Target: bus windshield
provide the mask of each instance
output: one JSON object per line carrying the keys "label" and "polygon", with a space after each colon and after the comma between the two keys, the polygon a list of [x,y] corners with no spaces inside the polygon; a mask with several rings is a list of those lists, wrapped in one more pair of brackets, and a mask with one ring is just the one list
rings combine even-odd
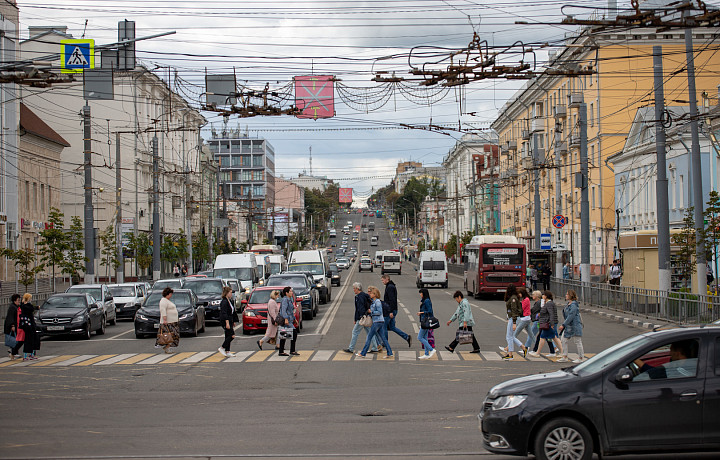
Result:
{"label": "bus windshield", "polygon": [[503,247],[499,247],[497,248],[483,248],[482,259],[484,265],[522,265],[524,258],[524,252],[521,248]]}

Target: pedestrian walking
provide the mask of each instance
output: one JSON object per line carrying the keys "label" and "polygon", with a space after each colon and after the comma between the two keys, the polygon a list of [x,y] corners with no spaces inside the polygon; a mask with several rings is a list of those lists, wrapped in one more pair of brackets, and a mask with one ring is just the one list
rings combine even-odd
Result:
{"label": "pedestrian walking", "polygon": [[269,322],[268,323],[265,334],[257,343],[258,347],[262,350],[262,344],[265,342],[271,343],[277,335],[278,327],[278,319],[279,307],[277,300],[280,296],[280,290],[273,290],[270,295],[267,308]]}
{"label": "pedestrian walking", "polygon": [[609,284],[615,286],[620,286],[621,282],[622,272],[622,268],[620,267],[619,260],[615,259],[612,264],[609,271]]}
{"label": "pedestrian walking", "polygon": [[412,340],[410,336],[396,326],[396,318],[398,310],[398,298],[396,285],[394,283],[387,274],[381,275],[381,280],[385,287],[383,306],[383,314],[386,327],[385,334],[385,338],[389,340],[388,335],[390,331],[394,332],[406,341],[411,348]]}
{"label": "pedestrian walking", "polygon": [[533,290],[537,290],[538,280],[539,280],[538,275],[538,271],[536,267],[534,265],[530,265],[530,277],[532,288]]}
{"label": "pedestrian walking", "polygon": [[572,279],[571,273],[572,269],[569,262],[568,262],[563,265],[563,269],[562,273],[563,275],[563,279],[567,280]]}
{"label": "pedestrian walking", "polygon": [[281,303],[279,316],[284,320],[284,324],[279,327],[290,329],[292,330],[292,336],[290,346],[290,353],[285,353],[286,338],[281,338],[279,346],[279,356],[287,356],[291,355],[296,356],[300,354],[296,350],[296,344],[298,332],[294,312],[294,293],[291,286],[287,286],[283,288],[283,295],[284,293]]}
{"label": "pedestrian walking", "polygon": [[[354,282],[352,286],[355,294],[354,303],[355,301],[354,325],[352,330],[351,341],[347,348],[342,351],[353,354],[357,342],[360,331],[364,330],[369,337],[371,328],[369,327],[362,326],[359,322],[362,317],[370,314],[371,298],[366,292],[363,292],[362,284],[358,282]],[[373,339],[370,352],[378,352],[378,339]]]}
{"label": "pedestrian walking", "polygon": [[499,347],[507,353],[501,357],[505,360],[513,359],[513,353],[516,348],[521,348],[524,357],[527,351],[523,344],[515,336],[514,332],[516,329],[518,319],[522,317],[522,304],[514,284],[509,284],[506,290],[504,299],[506,304],[507,316],[506,338],[507,344],[507,348]]}
{"label": "pedestrian walking", "polygon": [[459,304],[455,312],[447,323],[448,327],[453,321],[457,320],[459,325],[455,340],[452,341],[449,346],[444,347],[453,354],[459,342],[459,338],[460,334],[465,334],[470,333],[472,340],[472,344],[473,348],[471,353],[479,353],[480,351],[479,345],[473,332],[473,328],[475,324],[471,309],[469,303],[464,297],[461,291],[456,291],[453,295],[454,300]]}
{"label": "pedestrian walking", "polygon": [[159,303],[161,322],[158,334],[158,339],[164,330],[168,332],[172,335],[172,343],[160,344],[158,340],[156,340],[156,347],[162,347],[165,353],[174,353],[174,348],[178,347],[180,338],[177,307],[171,300],[174,290],[169,287],[165,287],[162,292],[162,298]]}
{"label": "pedestrian walking", "polygon": [[562,352],[558,362],[569,362],[568,355],[568,340],[572,339],[577,349],[579,357],[572,362],[575,363],[580,363],[585,360],[584,347],[582,342],[583,326],[578,304],[577,299],[577,293],[573,290],[568,290],[565,297],[567,304],[563,311],[564,320],[563,324],[559,326],[559,333],[561,334]]}
{"label": "pedestrian walking", "polygon": [[239,321],[235,308],[230,300],[233,293],[232,288],[225,286],[222,291],[222,298],[220,306],[220,314],[219,318],[221,326],[224,331],[224,342],[218,350],[223,356],[229,357],[233,357],[236,355],[230,351],[230,346],[232,341],[235,337],[235,326]]}
{"label": "pedestrian walking", "polygon": [[[559,352],[549,354],[548,357],[554,357],[563,353],[563,348],[560,340],[557,334],[557,325],[558,323],[557,310],[553,300],[553,295],[549,290],[544,292],[542,297],[545,301],[542,306],[538,315],[540,338],[550,341],[551,339]],[[542,341],[539,347],[538,352],[542,351]]]}
{"label": "pedestrian walking", "polygon": [[32,297],[30,293],[25,293],[22,298],[20,306],[18,308],[18,316],[17,323],[20,329],[22,329],[24,334],[23,347],[23,361],[38,359],[37,354],[40,348],[40,337],[37,332],[36,324],[34,315],[35,311],[35,306],[31,303]]}
{"label": "pedestrian walking", "polygon": [[183,263],[183,264],[181,268],[181,274],[183,277],[187,276],[188,272],[188,267],[187,263]]}
{"label": "pedestrian walking", "polygon": [[[537,290],[532,292],[532,299],[531,316],[532,322],[528,330],[529,334],[525,345],[529,350],[531,346],[533,350],[528,352],[529,355],[535,357],[540,357],[538,350],[541,338],[540,335],[538,316],[541,309],[545,301],[542,297],[541,291]],[[550,354],[554,356],[555,348],[552,340],[546,340],[550,350]]]}
{"label": "pedestrian walking", "polygon": [[387,350],[387,354],[383,359],[389,359],[393,358],[393,353],[391,348],[387,339],[387,332],[385,329],[385,322],[383,312],[383,307],[379,290],[374,286],[368,286],[368,293],[372,301],[370,309],[370,313],[373,321],[370,333],[369,333],[364,346],[361,352],[355,355],[361,358],[365,358],[369,348],[370,348],[373,338],[377,337],[376,340],[381,341]]}
{"label": "pedestrian walking", "polygon": [[179,263],[176,263],[173,268],[173,274],[176,278],[180,276],[180,270]]}
{"label": "pedestrian walking", "polygon": [[11,295],[11,303],[7,311],[4,326],[5,343],[9,350],[9,356],[11,360],[19,359],[19,349],[23,346],[24,338],[24,334],[18,334],[22,331],[18,327],[18,310],[21,303],[21,297],[18,293]]}
{"label": "pedestrian walking", "polygon": [[[430,318],[434,316],[433,309],[428,290],[422,287],[419,291],[421,299],[420,311],[417,314],[419,317],[421,325],[425,321],[429,321]],[[428,342],[428,336],[430,329],[424,329],[421,327],[418,335],[418,339],[424,348],[424,354],[418,359],[428,359],[436,354],[436,349]]]}
{"label": "pedestrian walking", "polygon": [[553,273],[551,269],[549,264],[544,264],[541,269],[540,274],[542,281],[543,286],[543,290],[549,290],[550,288],[550,279]]}

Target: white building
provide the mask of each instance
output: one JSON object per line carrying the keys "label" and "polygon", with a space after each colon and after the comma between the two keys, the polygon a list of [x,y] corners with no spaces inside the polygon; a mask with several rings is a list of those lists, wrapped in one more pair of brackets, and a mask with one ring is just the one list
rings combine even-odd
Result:
{"label": "white building", "polygon": [[[200,196],[200,180],[199,130],[206,122],[201,114],[193,109],[158,76],[144,67],[138,66],[132,71],[115,71],[114,76],[114,100],[91,101],[93,185],[96,227],[100,232],[115,224],[116,209],[115,186],[116,164],[115,160],[116,132],[120,132],[122,197],[121,202],[123,218],[134,218],[135,231],[150,231],[152,222],[152,138],[157,135],[160,161],[160,226],[163,235],[178,235],[181,228],[187,233],[186,216],[192,223],[192,232],[200,228],[200,214],[197,206],[186,207],[185,179],[188,179],[190,203]],[[23,101],[30,109],[43,116],[45,121],[71,145],[62,152],[62,166],[58,173],[61,177],[61,209],[68,223],[72,216],[83,216],[84,198],[82,109],[84,105],[82,80],[69,84],[57,85],[50,89],[22,88]],[[72,38],[63,27],[30,27],[28,39],[21,42],[22,59],[36,58],[60,51],[60,40]],[[125,270],[126,275],[135,276],[134,268],[127,264]],[[105,273],[96,266],[95,273]],[[61,67],[58,59],[52,66]]]}
{"label": "white building", "polygon": [[292,182],[301,187],[311,189],[317,189],[324,192],[332,181],[325,176],[313,176],[302,173],[296,178],[288,179]]}

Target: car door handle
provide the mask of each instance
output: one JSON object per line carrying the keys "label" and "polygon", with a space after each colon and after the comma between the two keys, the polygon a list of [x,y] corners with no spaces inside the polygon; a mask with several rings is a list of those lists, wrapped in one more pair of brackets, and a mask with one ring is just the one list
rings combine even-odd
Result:
{"label": "car door handle", "polygon": [[697,392],[692,390],[691,390],[681,393],[680,398],[683,399],[693,399],[697,397]]}

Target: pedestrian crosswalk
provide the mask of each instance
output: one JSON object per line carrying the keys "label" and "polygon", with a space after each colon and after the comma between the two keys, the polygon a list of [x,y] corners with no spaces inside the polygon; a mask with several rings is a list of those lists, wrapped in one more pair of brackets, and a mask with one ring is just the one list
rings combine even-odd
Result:
{"label": "pedestrian crosswalk", "polygon": [[[420,358],[424,352],[403,350],[396,353],[392,360],[379,359],[386,353],[374,354],[368,353],[364,360],[344,351],[330,350],[299,350],[297,356],[279,356],[276,350],[263,350],[261,351],[239,351],[232,357],[226,357],[217,352],[179,352],[171,354],[159,353],[138,353],[95,355],[90,354],[78,355],[57,355],[43,356],[36,360],[26,361],[0,358],[0,370],[18,367],[36,368],[105,366],[112,365],[119,366],[134,365],[138,366],[151,365],[185,365],[203,363],[240,363],[291,362],[329,362],[356,361],[423,362]],[[498,363],[503,359],[497,351],[481,351],[480,353],[440,351],[427,361],[446,361],[456,363],[463,361],[482,361]],[[516,362],[538,361],[547,362],[557,362],[557,357],[544,355],[524,358],[517,354],[511,361]],[[578,355],[570,353],[569,359],[577,359]],[[586,354],[588,358],[594,354]]]}

